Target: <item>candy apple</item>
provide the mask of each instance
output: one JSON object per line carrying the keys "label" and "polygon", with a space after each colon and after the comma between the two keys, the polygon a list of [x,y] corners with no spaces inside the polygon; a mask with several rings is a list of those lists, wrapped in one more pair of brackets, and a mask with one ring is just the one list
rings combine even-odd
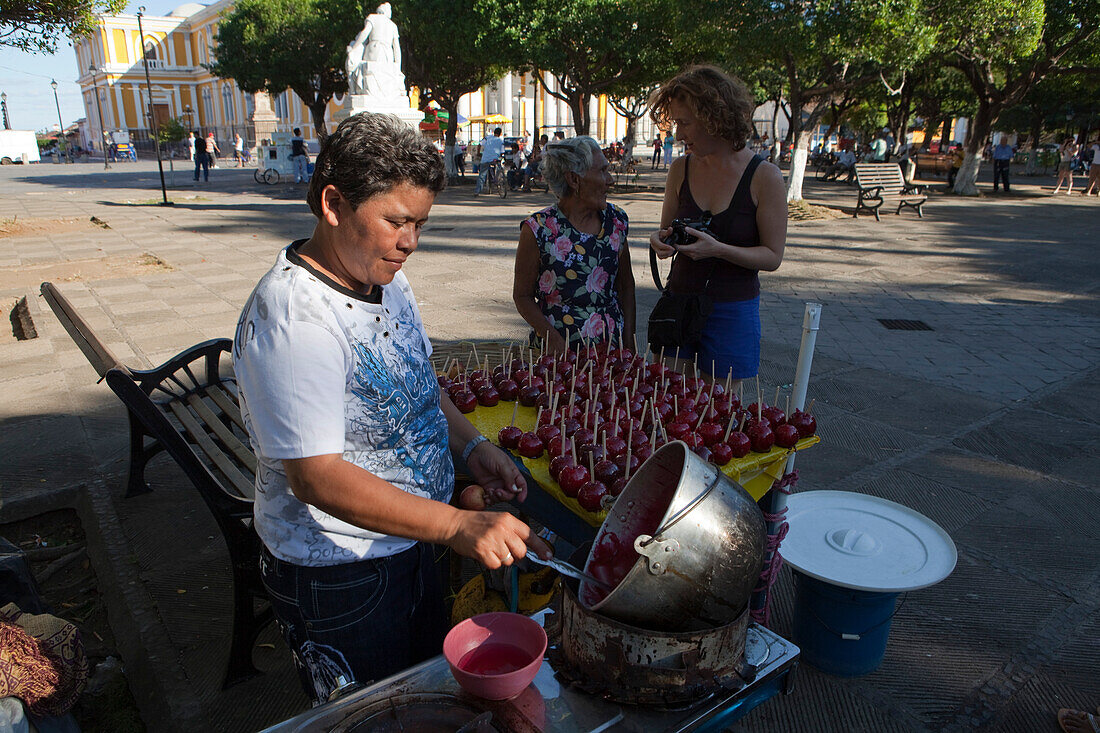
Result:
{"label": "candy apple", "polygon": [[718,442],[709,446],[711,453],[710,459],[711,463],[720,466],[726,465],[733,458],[733,452],[731,448],[727,443]]}
{"label": "candy apple", "polygon": [[796,409],[788,419],[788,423],[794,425],[798,430],[800,438],[805,438],[813,436],[816,432],[816,421],[812,414]]}
{"label": "candy apple", "polygon": [[726,441],[731,450],[733,458],[738,458],[746,456],[751,450],[751,440],[747,434],[738,430],[731,431]]}
{"label": "candy apple", "polygon": [[705,447],[705,444],[702,438],[697,432],[691,431],[684,435],[681,439],[690,448],[697,453],[699,452],[699,448]]}
{"label": "candy apple", "polygon": [[571,440],[565,436],[559,435],[546,442],[547,452],[552,456],[557,456],[570,453],[573,444]]}
{"label": "candy apple", "polygon": [[478,402],[481,406],[489,407],[497,405],[500,399],[500,395],[494,387],[490,386],[486,386],[479,390],[478,390],[476,395]]}
{"label": "candy apple", "polygon": [[496,386],[502,400],[509,401],[515,401],[519,394],[520,389],[517,383],[513,380],[509,378],[504,378]]}
{"label": "candy apple", "polygon": [[560,436],[561,434],[561,427],[552,423],[540,425],[535,432],[544,445],[550,446],[552,440]]}
{"label": "candy apple", "polygon": [[519,401],[521,405],[528,407],[535,407],[543,393],[538,387],[530,386],[532,387],[522,387],[519,393]]}
{"label": "candy apple", "polygon": [[752,450],[759,453],[766,453],[771,449],[775,442],[775,435],[768,424],[766,420],[762,421],[750,421],[750,424],[746,427],[745,432],[749,438]]}
{"label": "candy apple", "polygon": [[625,475],[626,474],[633,475],[637,470],[641,462],[641,461],[637,454],[631,453],[629,460],[629,472],[627,469],[627,456],[624,454],[613,458],[613,459]]}
{"label": "candy apple", "polygon": [[572,457],[568,454],[558,454],[550,461],[549,472],[552,478],[560,483],[561,472],[566,468],[573,465]]}
{"label": "candy apple", "polygon": [[666,431],[670,439],[675,440],[682,440],[687,435],[692,432],[692,426],[686,422],[674,421],[666,425]]}
{"label": "candy apple", "polygon": [[613,461],[605,458],[595,463],[594,468],[596,479],[606,485],[611,483],[622,474],[622,469]]}
{"label": "candy apple", "polygon": [[770,426],[773,430],[779,425],[783,424],[786,420],[786,416],[783,410],[774,406],[772,406],[763,408],[763,417],[768,420]]}
{"label": "candy apple", "polygon": [[474,393],[467,389],[460,389],[452,397],[452,401],[461,413],[469,413],[474,411],[478,404],[478,400]]}
{"label": "candy apple", "polygon": [[498,441],[499,445],[507,449],[514,450],[518,448],[519,442],[523,432],[518,426],[510,425],[501,429],[498,434]]}
{"label": "candy apple", "polygon": [[544,450],[544,444],[534,433],[526,432],[520,437],[517,448],[519,454],[527,458],[537,458],[541,456]]}
{"label": "candy apple", "polygon": [[695,453],[705,461],[711,462],[711,452],[709,448],[701,443],[697,446],[692,447],[693,452]]}
{"label": "candy apple", "polygon": [[575,436],[578,431],[584,429],[580,421],[574,417],[567,417],[564,422],[565,427],[564,430],[565,435],[575,439]]}
{"label": "candy apple", "polygon": [[608,495],[608,488],[603,482],[597,481],[591,481],[586,484],[578,491],[577,500],[581,507],[590,512],[601,511],[603,498]]}
{"label": "candy apple", "polygon": [[[632,458],[636,458],[638,460],[639,464],[642,463],[652,455],[652,450],[649,443],[647,442],[633,449],[633,453]],[[633,475],[633,470],[630,475]]]}
{"label": "candy apple", "polygon": [[773,430],[775,437],[775,444],[784,448],[791,448],[795,446],[799,439],[799,432],[797,426],[785,423],[777,426]]}
{"label": "candy apple", "polygon": [[588,469],[581,465],[572,465],[564,468],[560,471],[558,482],[563,492],[570,497],[576,498],[581,488],[588,483],[590,478]]}
{"label": "candy apple", "polygon": [[574,432],[572,436],[571,436],[574,442],[578,447],[586,445],[591,445],[595,443],[596,439],[595,434],[592,430],[582,427]]}
{"label": "candy apple", "polygon": [[627,476],[623,475],[618,478],[608,486],[608,492],[610,496],[615,497],[619,496],[625,488],[628,482]]}
{"label": "candy apple", "polygon": [[620,456],[625,454],[627,450],[627,441],[618,436],[607,436],[605,447],[609,456]]}
{"label": "candy apple", "polygon": [[713,422],[704,422],[697,431],[702,438],[705,444],[709,447],[721,442],[724,433],[724,429],[720,424]]}

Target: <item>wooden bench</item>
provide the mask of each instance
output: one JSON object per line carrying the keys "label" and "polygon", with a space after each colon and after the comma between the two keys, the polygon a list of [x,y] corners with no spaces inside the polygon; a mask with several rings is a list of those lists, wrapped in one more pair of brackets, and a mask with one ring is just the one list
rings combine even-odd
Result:
{"label": "wooden bench", "polygon": [[856,163],[855,168],[856,181],[859,189],[857,205],[854,214],[857,218],[861,209],[867,209],[875,215],[877,221],[880,220],[879,209],[888,200],[892,203],[897,202],[896,214],[900,214],[901,209],[907,206],[915,209],[919,217],[923,218],[921,207],[928,197],[923,194],[923,187],[906,183],[900,167],[897,163]]}
{"label": "wooden bench", "polygon": [[931,173],[937,175],[946,175],[949,171],[952,165],[953,156],[949,153],[934,153],[922,152],[914,154],[913,158],[918,172]]}
{"label": "wooden bench", "polygon": [[164,449],[171,455],[197,490],[219,525],[230,556],[234,589],[234,615],[230,655],[223,683],[224,688],[259,674],[252,662],[252,649],[259,633],[274,618],[259,573],[261,543],[253,527],[253,500],[257,460],[250,446],[240,410],[236,383],[225,356],[233,348],[230,339],[214,339],[191,347],[154,369],[134,369],[120,362],[55,286],[44,282],[40,290],[69,334],[126,407],[130,422],[131,455],[126,497],[149,491],[143,474],[148,460]]}

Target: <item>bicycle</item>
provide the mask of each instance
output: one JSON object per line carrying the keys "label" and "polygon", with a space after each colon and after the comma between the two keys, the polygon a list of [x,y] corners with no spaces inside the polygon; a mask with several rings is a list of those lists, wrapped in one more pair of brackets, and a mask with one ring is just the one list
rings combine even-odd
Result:
{"label": "bicycle", "polygon": [[486,188],[490,194],[495,190],[502,199],[507,197],[508,189],[508,185],[506,175],[500,159],[496,159],[486,164],[488,171],[486,175]]}

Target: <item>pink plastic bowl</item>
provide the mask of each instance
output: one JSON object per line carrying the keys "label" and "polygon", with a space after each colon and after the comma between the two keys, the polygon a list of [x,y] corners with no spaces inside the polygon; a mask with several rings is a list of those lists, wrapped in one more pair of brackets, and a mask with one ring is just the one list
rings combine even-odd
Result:
{"label": "pink plastic bowl", "polygon": [[[487,700],[506,700],[518,696],[531,683],[540,668],[547,646],[547,635],[538,623],[524,615],[502,612],[479,614],[458,624],[446,636],[443,646],[443,653],[458,684],[468,693]],[[460,661],[474,650],[497,644],[508,645],[517,649],[522,658],[529,660],[525,665],[515,670],[499,674],[478,674],[459,668]]]}

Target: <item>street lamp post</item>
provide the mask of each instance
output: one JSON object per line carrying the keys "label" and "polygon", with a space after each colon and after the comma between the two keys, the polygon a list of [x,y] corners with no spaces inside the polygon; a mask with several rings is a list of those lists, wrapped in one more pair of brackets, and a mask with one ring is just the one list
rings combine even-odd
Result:
{"label": "street lamp post", "polygon": [[11,128],[8,115],[8,111],[6,103],[6,93],[0,91],[0,109],[2,109],[3,125],[5,130],[10,130]]}
{"label": "street lamp post", "polygon": [[66,147],[64,143],[64,127],[60,111],[57,90],[58,85],[56,80],[51,79],[51,86],[54,94],[56,107],[59,121],[59,135],[57,139],[58,147],[58,162],[61,163],[63,153]]}
{"label": "street lamp post", "polygon": [[145,38],[142,25],[142,17],[146,10],[145,6],[139,6],[136,15],[138,20],[140,45],[146,81],[149,121],[155,147],[162,191],[162,205],[168,206],[173,204],[167,198],[163,167],[155,120],[147,55],[144,48]]}
{"label": "street lamp post", "polygon": [[93,79],[93,90],[95,97],[98,120],[101,132],[100,139],[100,143],[103,148],[104,158],[104,166],[105,170],[109,169],[108,156],[106,148],[106,133],[98,91],[97,78],[97,67],[92,63],[89,67],[89,71],[92,75]]}

